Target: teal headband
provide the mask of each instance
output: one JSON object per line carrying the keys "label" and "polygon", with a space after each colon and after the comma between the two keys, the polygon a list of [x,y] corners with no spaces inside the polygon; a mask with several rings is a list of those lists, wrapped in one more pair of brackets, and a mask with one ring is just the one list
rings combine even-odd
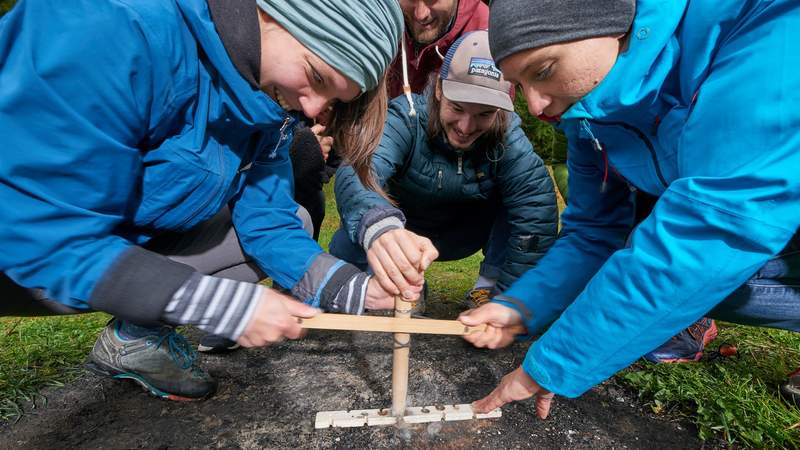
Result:
{"label": "teal headband", "polygon": [[395,55],[403,28],[403,15],[396,0],[256,0],[257,5],[306,47],[331,66],[359,85],[362,92],[374,89]]}

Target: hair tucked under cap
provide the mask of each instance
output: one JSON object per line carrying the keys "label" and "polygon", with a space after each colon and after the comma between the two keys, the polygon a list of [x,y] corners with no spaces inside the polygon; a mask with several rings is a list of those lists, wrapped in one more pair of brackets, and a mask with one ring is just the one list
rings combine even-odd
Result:
{"label": "hair tucked under cap", "polygon": [[257,5],[262,9],[306,47],[330,65],[358,84],[363,92],[376,88],[385,71],[395,55],[403,28],[403,18],[398,2],[393,0],[256,0]]}
{"label": "hair tucked under cap", "polygon": [[495,0],[491,3],[489,33],[490,47],[494,60],[498,63],[503,59],[513,54],[524,50],[581,39],[622,34],[628,32],[635,16],[635,0]]}

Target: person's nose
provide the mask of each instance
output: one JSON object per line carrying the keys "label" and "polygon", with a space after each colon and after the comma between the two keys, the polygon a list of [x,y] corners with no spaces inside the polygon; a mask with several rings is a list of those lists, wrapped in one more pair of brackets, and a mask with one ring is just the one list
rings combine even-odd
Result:
{"label": "person's nose", "polygon": [[310,95],[308,96],[304,96],[299,99],[303,113],[307,117],[311,119],[315,118],[328,108],[328,99],[320,95]]}
{"label": "person's nose", "polygon": [[524,95],[526,99],[528,107],[528,110],[534,117],[542,115],[544,110],[552,103],[552,98],[540,91],[532,87],[527,87],[524,91]]}
{"label": "person's nose", "polygon": [[414,18],[418,21],[423,22],[427,20],[430,15],[430,9],[425,1],[417,1],[414,10]]}
{"label": "person's nose", "polygon": [[473,118],[468,115],[465,115],[459,119],[457,123],[458,131],[466,135],[472,134],[476,128],[476,122]]}

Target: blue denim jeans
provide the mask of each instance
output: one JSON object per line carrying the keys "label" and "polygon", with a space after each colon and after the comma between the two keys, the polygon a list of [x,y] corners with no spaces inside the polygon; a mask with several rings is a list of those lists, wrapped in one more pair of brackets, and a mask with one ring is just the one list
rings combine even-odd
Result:
{"label": "blue denim jeans", "polygon": [[707,317],[747,325],[785,329],[797,332],[800,331],[800,233],[798,233],[778,255],[771,259],[743,285],[738,288],[729,296],[708,313]]}
{"label": "blue denim jeans", "polygon": [[[500,275],[500,269],[505,260],[507,252],[507,244],[510,237],[510,228],[505,211],[501,210],[497,215],[489,232],[477,239],[439,239],[435,237],[427,236],[440,253],[439,261],[449,261],[463,259],[482,249],[484,254],[484,258],[480,266],[479,274],[487,278],[497,279]],[[329,253],[356,266],[363,271],[369,270],[365,252],[361,246],[352,242],[341,227],[334,235],[329,246]],[[442,234],[449,233],[446,229]]]}

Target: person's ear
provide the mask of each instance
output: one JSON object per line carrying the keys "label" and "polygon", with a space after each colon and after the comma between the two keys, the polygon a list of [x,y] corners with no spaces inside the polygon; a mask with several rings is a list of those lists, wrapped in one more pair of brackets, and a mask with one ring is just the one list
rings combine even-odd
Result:
{"label": "person's ear", "polygon": [[441,102],[442,93],[441,84],[441,80],[437,80],[437,82],[435,86],[435,96],[437,101]]}
{"label": "person's ear", "polygon": [[623,53],[627,51],[629,40],[630,33],[625,33],[614,37],[617,39],[619,43],[619,53]]}

